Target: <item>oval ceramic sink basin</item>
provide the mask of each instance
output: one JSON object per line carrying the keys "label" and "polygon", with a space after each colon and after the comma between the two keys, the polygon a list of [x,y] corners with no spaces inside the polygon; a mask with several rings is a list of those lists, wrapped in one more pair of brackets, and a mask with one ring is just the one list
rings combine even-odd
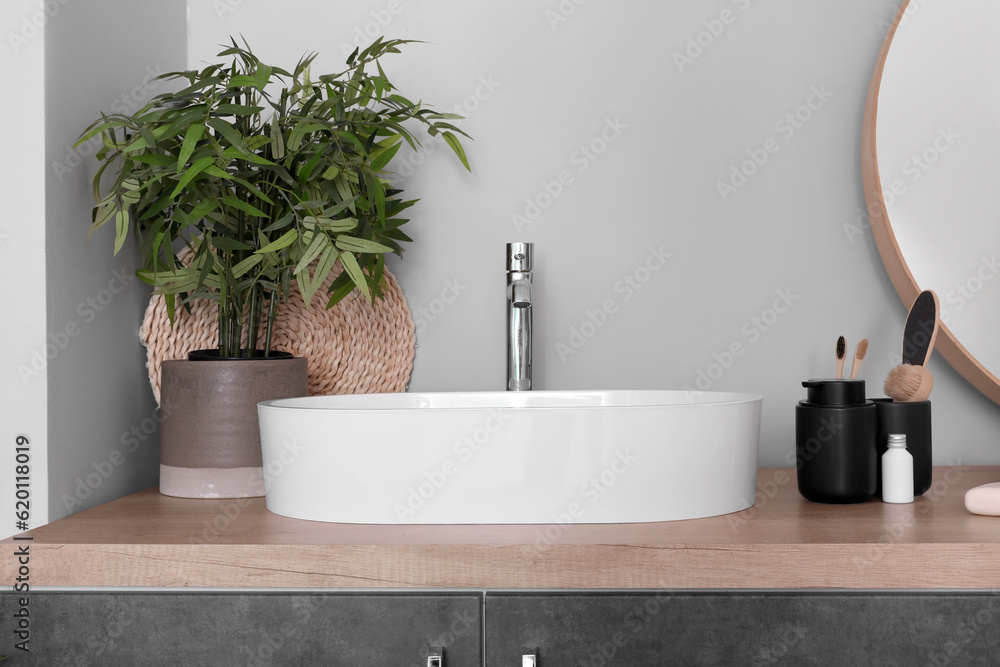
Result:
{"label": "oval ceramic sink basin", "polygon": [[762,396],[715,392],[653,391],[413,393],[323,396],[264,401],[258,405],[268,510],[281,515],[319,521],[373,524],[518,524],[658,522],[718,515],[749,508],[754,502]]}

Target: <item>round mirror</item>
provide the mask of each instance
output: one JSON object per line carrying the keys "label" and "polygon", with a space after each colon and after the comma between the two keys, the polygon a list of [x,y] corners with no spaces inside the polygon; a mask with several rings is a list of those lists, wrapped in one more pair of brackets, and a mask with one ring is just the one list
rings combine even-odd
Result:
{"label": "round mirror", "polygon": [[1000,46],[996,38],[996,26],[1000,24],[1000,4],[992,0],[928,3],[924,0],[906,0],[882,47],[869,88],[862,136],[863,178],[871,227],[888,274],[907,308],[922,289],[934,289],[940,300],[942,323],[936,349],[969,381],[995,402],[1000,403],[1000,166]]}

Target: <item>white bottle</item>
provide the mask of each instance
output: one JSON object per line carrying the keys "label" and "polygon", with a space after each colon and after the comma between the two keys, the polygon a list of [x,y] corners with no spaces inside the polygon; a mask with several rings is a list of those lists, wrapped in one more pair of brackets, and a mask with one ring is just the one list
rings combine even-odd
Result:
{"label": "white bottle", "polygon": [[888,448],[882,457],[882,498],[885,503],[912,503],[914,499],[913,470],[913,458],[906,448],[906,434],[888,434]]}

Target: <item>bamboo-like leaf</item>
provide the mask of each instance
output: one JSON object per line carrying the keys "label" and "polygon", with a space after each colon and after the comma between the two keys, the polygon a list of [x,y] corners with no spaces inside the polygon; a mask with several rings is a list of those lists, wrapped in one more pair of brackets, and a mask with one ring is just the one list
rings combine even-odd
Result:
{"label": "bamboo-like leaf", "polygon": [[347,181],[343,172],[333,181],[343,201],[350,201],[349,207],[352,212],[356,212],[355,202],[358,198],[352,192],[350,186]]}
{"label": "bamboo-like leaf", "polygon": [[176,173],[181,173],[188,160],[191,156],[198,142],[201,138],[205,130],[205,126],[200,124],[190,126],[186,133],[177,159]]}
{"label": "bamboo-like leaf", "polygon": [[364,171],[364,176],[369,199],[374,204],[379,228],[384,228],[385,212],[385,192],[384,187],[378,177],[368,171]]}
{"label": "bamboo-like leaf", "polygon": [[471,168],[464,150],[460,142],[455,135],[448,131],[444,131],[442,136],[467,170],[471,172]]}
{"label": "bamboo-like leaf", "polygon": [[91,127],[93,128],[85,131],[73,146],[75,149],[95,136],[111,128],[127,126],[126,123],[118,120],[113,120],[102,123]]}
{"label": "bamboo-like leaf", "polygon": [[298,233],[296,229],[291,229],[276,240],[265,245],[257,250],[256,253],[259,254],[275,252],[291,245],[298,237]]}
{"label": "bamboo-like leaf", "polygon": [[402,144],[403,143],[399,142],[382,151],[378,152],[376,157],[372,160],[371,167],[374,172],[381,172],[398,151]]}
{"label": "bamboo-like leaf", "polygon": [[221,153],[220,157],[232,159],[242,159],[256,164],[267,165],[271,165],[275,163],[250,151],[249,146],[247,152],[242,151],[233,147],[224,149]]}
{"label": "bamboo-like leaf", "polygon": [[216,249],[232,251],[245,251],[254,249],[251,246],[232,238],[216,235],[212,237],[212,244]]}
{"label": "bamboo-like leaf", "polygon": [[269,82],[273,71],[271,67],[260,63],[255,74],[256,74],[256,87],[261,90],[265,88]]}
{"label": "bamboo-like leaf", "polygon": [[371,293],[364,274],[352,252],[340,252],[339,257],[342,265],[345,271],[350,275],[351,279],[368,301],[371,301]]}
{"label": "bamboo-like leaf", "polygon": [[276,119],[272,119],[270,128],[270,132],[272,148],[272,154],[275,159],[280,160],[284,158],[285,152],[284,139],[280,124]]}
{"label": "bamboo-like leaf", "polygon": [[247,116],[253,115],[259,113],[264,110],[264,107],[235,104],[228,104],[224,103],[213,106],[213,112],[220,115]]}
{"label": "bamboo-like leaf", "polygon": [[170,195],[170,199],[176,198],[192,180],[213,163],[214,159],[209,157],[197,161],[187,170]]}
{"label": "bamboo-like leaf", "polygon": [[214,129],[234,147],[240,151],[243,155],[253,156],[244,143],[241,135],[230,123],[218,118],[210,118],[206,123]]}
{"label": "bamboo-like leaf", "polygon": [[198,220],[213,211],[218,207],[218,202],[214,199],[205,198],[198,202],[191,210],[188,216],[194,221]]}
{"label": "bamboo-like leaf", "polygon": [[306,183],[315,167],[324,156],[323,151],[319,150],[315,154],[300,170],[297,179],[301,183]]}
{"label": "bamboo-like leaf", "polygon": [[314,232],[310,243],[306,251],[293,270],[296,274],[307,268],[320,253],[331,247],[329,236],[319,231]]}
{"label": "bamboo-like leaf", "polygon": [[129,159],[133,161],[155,166],[166,166],[173,165],[175,161],[170,155],[156,154],[141,154],[131,156]]}
{"label": "bamboo-like leaf", "polygon": [[339,136],[355,146],[362,155],[367,153],[363,144],[359,138],[353,133],[345,130],[341,130],[336,133]]}
{"label": "bamboo-like leaf", "polygon": [[326,217],[317,217],[307,216],[303,221],[311,221],[320,226],[324,231],[337,233],[349,231],[355,229],[359,221],[355,218],[342,218],[334,219]]}
{"label": "bamboo-like leaf", "polygon": [[338,215],[353,204],[357,199],[356,195],[349,198],[344,199],[333,206],[325,209],[321,212],[323,217],[332,218]]}
{"label": "bamboo-like leaf", "polygon": [[370,240],[344,235],[338,236],[335,243],[338,248],[342,250],[361,253],[381,253],[390,252],[393,250],[388,247]]}
{"label": "bamboo-like leaf", "polygon": [[348,272],[342,271],[334,280],[328,290],[329,298],[326,308],[330,308],[354,291],[355,286]]}
{"label": "bamboo-like leaf", "polygon": [[241,87],[258,87],[258,81],[256,77],[247,75],[235,75],[229,78],[227,86],[228,88]]}
{"label": "bamboo-like leaf", "polygon": [[116,255],[121,249],[127,237],[129,222],[129,213],[127,209],[123,209],[118,211],[115,215],[116,231],[113,256]]}
{"label": "bamboo-like leaf", "polygon": [[221,198],[221,203],[232,207],[242,211],[250,215],[258,217],[268,217],[267,214],[256,207],[231,195],[228,195]]}
{"label": "bamboo-like leaf", "polygon": [[294,274],[295,279],[300,293],[303,297],[307,310],[309,309],[312,295],[315,291],[315,288],[312,284],[311,278],[308,269]]}
{"label": "bamboo-like leaf", "polygon": [[257,254],[253,254],[235,265],[232,270],[234,277],[238,279],[244,275],[263,260],[262,256]]}

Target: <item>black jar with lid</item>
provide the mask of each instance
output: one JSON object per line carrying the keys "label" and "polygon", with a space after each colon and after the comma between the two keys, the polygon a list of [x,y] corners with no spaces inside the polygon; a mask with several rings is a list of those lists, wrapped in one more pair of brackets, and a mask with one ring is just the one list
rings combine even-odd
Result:
{"label": "black jar with lid", "polygon": [[807,391],[807,398],[796,405],[796,459],[798,488],[801,495],[808,500],[820,503],[859,503],[872,499],[876,493],[877,481],[876,437],[877,427],[876,405],[865,398],[865,384],[863,380],[822,379],[802,382]]}

